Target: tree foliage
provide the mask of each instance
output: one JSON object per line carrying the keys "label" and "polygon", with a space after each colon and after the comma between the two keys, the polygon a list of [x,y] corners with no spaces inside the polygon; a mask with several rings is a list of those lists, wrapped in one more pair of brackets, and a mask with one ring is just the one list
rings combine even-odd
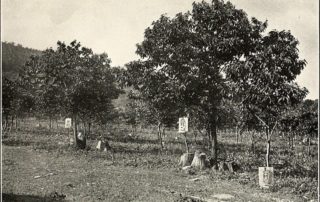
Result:
{"label": "tree foliage", "polygon": [[[191,12],[179,13],[173,18],[162,15],[159,20],[153,22],[151,26],[145,30],[145,36],[144,41],[137,46],[137,53],[141,56],[142,60],[133,62],[128,70],[137,81],[138,90],[144,92],[153,93],[162,98],[167,99],[171,102],[178,102],[175,106],[179,106],[186,113],[193,111],[203,122],[213,141],[213,153],[216,153],[217,146],[216,129],[218,121],[219,108],[224,97],[228,97],[228,84],[222,73],[225,66],[235,59],[247,54],[254,49],[255,44],[254,42],[260,38],[260,32],[264,30],[266,25],[254,19],[250,21],[244,11],[237,9],[229,2],[225,3],[223,1],[215,0],[210,3],[204,2],[194,3]],[[151,82],[145,82],[141,77],[148,78]],[[163,105],[168,107],[173,105]],[[161,88],[165,85],[165,89]]]}
{"label": "tree foliage", "polygon": [[49,49],[45,50],[42,56],[33,57],[25,66],[25,73],[24,77],[25,81],[30,81],[31,87],[38,96],[43,100],[39,101],[44,103],[41,108],[46,107],[56,111],[55,113],[61,112],[67,115],[77,115],[82,118],[89,117],[99,118],[98,112],[108,112],[112,107],[111,100],[117,98],[120,92],[114,84],[115,79],[110,69],[110,61],[106,54],[98,55],[93,54],[92,50],[81,46],[79,42],[74,41],[68,46],[59,41],[57,50]]}
{"label": "tree foliage", "polygon": [[280,112],[290,106],[293,106],[299,104],[307,94],[307,90],[305,88],[301,89],[294,81],[296,77],[300,74],[306,63],[305,61],[299,59],[297,46],[298,42],[289,32],[281,31],[280,32],[273,30],[265,36],[260,38],[256,43],[255,49],[247,55],[243,55],[241,59],[232,61],[227,67],[227,78],[234,83],[232,91],[235,98],[249,110],[254,113],[266,113],[265,119],[270,118],[275,116],[279,116]]}
{"label": "tree foliage", "polygon": [[308,92],[306,88],[300,88],[294,81],[304,68],[306,61],[299,59],[298,48],[297,49],[298,41],[287,31],[278,31],[274,30],[263,36],[261,35],[254,43],[255,45],[253,49],[239,58],[231,61],[226,67],[226,77],[231,83],[233,98],[242,105],[242,109],[250,114],[250,116],[258,119],[266,131],[267,143],[266,165],[269,166],[269,155],[270,151],[271,135],[279,121],[283,111],[291,107],[296,106],[302,102]]}
{"label": "tree foliage", "polygon": [[[15,119],[25,116],[28,114],[30,114],[35,111],[34,110],[35,106],[34,99],[31,95],[24,91],[17,81],[11,81],[5,77],[3,78],[2,87],[2,112],[4,124],[4,128],[2,129],[7,129],[10,124],[9,125],[9,120],[11,117],[11,122]],[[12,122],[11,125],[12,127]]]}
{"label": "tree foliage", "polygon": [[306,99],[308,100],[305,100],[300,104],[296,107],[292,108],[290,108],[281,116],[280,123],[280,129],[282,132],[289,133],[289,134],[293,132],[298,133],[301,135],[308,135],[309,137],[314,136],[318,133],[318,100],[312,100]]}
{"label": "tree foliage", "polygon": [[[255,18],[249,19],[244,11],[236,8],[229,2],[225,2],[218,0],[213,0],[212,3],[202,2],[193,4],[192,10],[185,13],[179,13],[172,18],[163,15],[149,27],[145,30],[143,42],[137,45],[137,53],[142,59],[130,63],[127,68],[135,89],[139,90],[145,98],[156,106],[159,102],[165,113],[172,111],[171,106],[179,108],[184,113],[193,114],[202,123],[202,127],[206,128],[212,141],[213,155],[216,160],[217,154],[217,144],[216,129],[219,123],[243,120],[243,124],[254,128],[259,122],[255,116],[262,116],[269,122],[279,115],[281,110],[300,103],[308,91],[299,87],[294,81],[297,75],[302,71],[306,62],[299,59],[297,46],[298,42],[288,31],[274,31],[264,34],[268,22],[261,22]],[[228,98],[237,105],[234,109],[236,118],[228,118]]]}
{"label": "tree foliage", "polygon": [[62,113],[65,116],[72,116],[76,122],[78,117],[85,123],[95,122],[104,123],[109,120],[111,115],[114,115],[112,100],[117,98],[121,91],[115,86],[115,79],[110,67],[110,60],[106,54],[97,55],[93,53],[91,49],[84,47],[77,41],[72,41],[69,46],[59,40],[57,50],[50,48],[45,50],[41,56],[32,57],[30,61],[26,64],[22,81],[26,84],[26,88],[30,90],[38,97],[39,109],[47,113],[52,114]]}

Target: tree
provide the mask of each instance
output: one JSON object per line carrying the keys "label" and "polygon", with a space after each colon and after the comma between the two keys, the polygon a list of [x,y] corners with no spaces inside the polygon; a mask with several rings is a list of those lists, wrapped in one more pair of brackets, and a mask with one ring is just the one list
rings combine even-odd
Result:
{"label": "tree", "polygon": [[[2,46],[2,61],[3,101],[3,105],[4,121],[5,121],[3,126],[9,126],[8,120],[10,115],[12,126],[15,118],[16,126],[17,129],[18,125],[18,119],[25,115],[33,111],[32,107],[34,106],[34,97],[29,94],[23,90],[23,86],[20,85],[19,78],[19,74],[23,73],[22,69],[27,60],[33,55],[40,55],[41,51],[24,47],[19,44],[15,44],[12,42],[1,42]],[[9,103],[11,103],[9,108],[8,105]],[[11,91],[7,91],[11,89]]]}
{"label": "tree", "polygon": [[[170,102],[177,102],[176,106],[178,106],[184,114],[193,111],[200,115],[208,132],[215,164],[217,159],[217,149],[218,145],[216,132],[217,128],[219,107],[223,98],[228,96],[228,88],[227,83],[222,72],[224,67],[228,64],[235,58],[239,58],[253,49],[253,41],[260,37],[260,33],[264,28],[264,24],[260,23],[254,19],[250,21],[244,11],[237,9],[229,2],[225,3],[219,0],[213,0],[211,4],[203,1],[199,3],[193,3],[192,11],[184,13],[178,13],[173,19],[163,15],[148,28],[145,30],[143,42],[137,45],[137,53],[142,59],[131,63],[129,71],[132,77],[142,81],[142,78],[148,78],[150,82],[137,82],[138,90],[150,92],[155,94],[161,98],[166,99]],[[170,105],[160,105],[169,111]],[[165,90],[154,90],[165,85]]]}
{"label": "tree", "polygon": [[[238,59],[235,59],[226,66],[226,78],[233,83],[233,99],[242,104],[242,108],[248,111],[260,121],[265,127],[267,142],[267,154],[266,158],[267,166],[269,166],[270,138],[273,130],[279,121],[282,112],[291,106],[295,106],[299,104],[307,94],[307,89],[299,87],[294,81],[306,64],[306,60],[300,60],[297,47],[298,41],[292,36],[290,32],[272,30],[265,36],[260,36],[254,43],[254,49]],[[262,24],[257,21],[256,24]]]}
{"label": "tree", "polygon": [[146,106],[146,103],[143,102],[138,95],[138,92],[134,92],[133,90],[130,90],[127,95],[128,99],[128,103],[125,106],[122,114],[124,119],[126,123],[132,126],[132,133],[136,132],[136,127],[138,124],[149,123],[147,124],[154,123],[153,117],[149,115],[151,114]]}
{"label": "tree", "polygon": [[[281,131],[282,132],[288,135],[289,141],[289,145],[293,146],[293,142],[292,133],[301,135],[307,136],[310,144],[310,139],[315,136],[318,132],[318,102],[317,100],[311,101],[313,100],[304,100],[302,103],[295,107],[292,107],[286,110],[286,112],[282,114],[280,121],[280,127],[279,127]],[[291,142],[290,140],[292,140],[292,144]]]}
{"label": "tree", "polygon": [[318,99],[314,100],[310,100],[308,99],[303,101],[301,108],[301,112],[302,112],[299,118],[300,121],[301,119],[300,126],[302,127],[300,127],[303,132],[309,135],[309,138],[316,136],[318,133]]}
{"label": "tree", "polygon": [[[137,68],[141,68],[141,64],[137,62],[132,62],[127,65],[128,76],[127,80],[138,91],[134,92],[132,91],[129,97],[131,100],[131,106],[129,106],[129,110],[131,107],[131,115],[129,120],[134,122],[138,121],[137,118],[141,121],[149,124],[153,124],[157,125],[158,134],[158,138],[161,149],[165,148],[164,147],[163,142],[163,137],[165,130],[165,126],[170,127],[177,121],[179,108],[175,99],[174,100],[175,95],[170,86],[162,75],[155,72],[145,77],[136,77],[136,72]],[[132,117],[132,115],[138,115],[138,117]],[[165,96],[164,93],[168,93]]]}
{"label": "tree", "polygon": [[[5,130],[12,127],[14,119],[15,119],[16,123],[16,130],[18,127],[18,118],[25,115],[25,114],[30,113],[34,110],[34,99],[31,95],[24,91],[22,87],[20,86],[18,81],[11,81],[5,77],[3,78],[2,89],[2,100],[3,98],[2,107],[2,113],[4,118],[3,129]],[[11,124],[9,124],[9,120],[11,117]],[[10,127],[8,126],[11,125]]]}
{"label": "tree", "polygon": [[85,140],[84,143],[77,137],[77,129],[79,121],[84,122],[84,130],[86,130],[86,126],[93,121],[98,121],[103,122],[108,120],[108,116],[112,114],[113,108],[111,100],[116,99],[121,91],[115,85],[115,78],[110,69],[110,60],[106,54],[97,55],[93,53],[91,49],[84,47],[77,41],[72,41],[69,46],[62,42],[58,41],[58,48],[54,50],[50,48],[44,51],[42,55],[37,57],[33,57],[25,66],[25,73],[23,76],[24,83],[29,83],[28,89],[41,98],[41,102],[48,107],[43,109],[51,109],[50,114],[55,113],[60,113],[66,116],[72,116],[74,125],[74,133],[76,141],[76,145],[81,148],[85,148]]}
{"label": "tree", "polygon": [[2,117],[5,118],[1,120],[5,121],[2,124],[4,132],[8,127],[9,125],[9,119],[10,115],[13,116],[14,114],[13,109],[14,111],[14,102],[18,94],[17,89],[15,83],[11,81],[6,78],[3,78],[2,87]]}

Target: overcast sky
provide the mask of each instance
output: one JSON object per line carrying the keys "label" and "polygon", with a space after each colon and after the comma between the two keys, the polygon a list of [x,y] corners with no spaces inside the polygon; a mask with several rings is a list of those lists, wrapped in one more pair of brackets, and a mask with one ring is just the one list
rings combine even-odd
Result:
{"label": "overcast sky", "polygon": [[[144,31],[154,20],[158,19],[161,14],[166,13],[170,16],[174,16],[177,12],[184,12],[191,9],[192,0],[75,0],[1,0],[2,34],[2,41],[6,41],[18,43],[24,46],[41,50],[51,47],[55,48],[58,40],[68,43],[75,39],[81,42],[81,44],[87,47],[92,48],[94,52],[99,53],[106,52],[111,59],[113,66],[121,66],[130,61],[139,57],[135,54],[136,47],[135,45],[143,40],[143,35]],[[307,98],[314,99],[319,98],[319,43],[318,39],[319,27],[319,0],[230,0],[236,7],[242,9],[247,13],[249,17],[253,16],[262,21],[268,20],[268,30],[276,29],[279,30],[289,30],[300,42],[299,48],[300,52],[300,57],[307,60],[307,65],[297,80],[300,85],[306,87],[310,92]]]}

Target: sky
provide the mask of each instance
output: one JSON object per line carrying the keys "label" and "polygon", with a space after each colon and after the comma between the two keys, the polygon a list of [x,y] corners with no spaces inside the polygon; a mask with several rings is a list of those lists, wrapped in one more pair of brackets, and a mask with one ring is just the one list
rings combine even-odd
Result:
{"label": "sky", "polygon": [[[107,53],[112,61],[112,66],[121,66],[130,61],[137,59],[136,50],[136,44],[143,41],[144,30],[148,27],[164,13],[171,17],[180,12],[185,12],[191,9],[193,0],[71,0],[1,0],[1,13],[2,27],[1,31],[2,41],[15,42],[27,47],[43,50],[49,47],[55,48],[58,40],[69,43],[76,38],[84,46],[91,48],[96,53]],[[289,30],[299,41],[300,58],[307,60],[307,65],[297,79],[299,85],[305,87],[309,90],[308,99],[318,99],[319,95],[319,0],[230,0],[238,9],[242,9],[251,17],[255,17],[262,21],[268,20],[268,30]]]}

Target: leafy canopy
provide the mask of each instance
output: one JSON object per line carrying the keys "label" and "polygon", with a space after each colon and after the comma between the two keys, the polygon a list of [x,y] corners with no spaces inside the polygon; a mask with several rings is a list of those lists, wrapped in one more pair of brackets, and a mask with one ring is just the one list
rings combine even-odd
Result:
{"label": "leafy canopy", "polygon": [[216,0],[211,4],[205,2],[197,3],[193,3],[193,8],[191,12],[179,13],[173,18],[162,15],[159,20],[153,22],[151,26],[145,30],[145,37],[143,42],[137,45],[137,53],[142,59],[128,64],[128,71],[131,76],[131,80],[134,85],[142,94],[145,98],[149,99],[170,111],[170,106],[176,106],[180,108],[185,112],[191,109],[200,111],[206,119],[215,122],[216,113],[222,99],[227,93],[228,87],[222,73],[223,67],[235,58],[237,58],[253,49],[253,39],[260,38],[260,31],[264,29],[265,25],[255,20],[249,21],[245,13],[241,10],[236,9],[231,3],[224,3],[221,1]]}
{"label": "leafy canopy", "polygon": [[38,102],[41,109],[51,114],[60,112],[65,115],[75,115],[80,116],[85,122],[89,119],[95,119],[103,123],[113,110],[112,99],[116,99],[121,91],[115,86],[115,78],[111,71],[110,60],[106,54],[97,55],[93,53],[91,49],[85,47],[81,47],[80,43],[76,41],[71,42],[69,46],[59,41],[57,44],[58,46],[56,50],[50,48],[44,51],[42,55],[34,57],[25,65],[25,73],[23,79],[27,87],[39,97]]}

